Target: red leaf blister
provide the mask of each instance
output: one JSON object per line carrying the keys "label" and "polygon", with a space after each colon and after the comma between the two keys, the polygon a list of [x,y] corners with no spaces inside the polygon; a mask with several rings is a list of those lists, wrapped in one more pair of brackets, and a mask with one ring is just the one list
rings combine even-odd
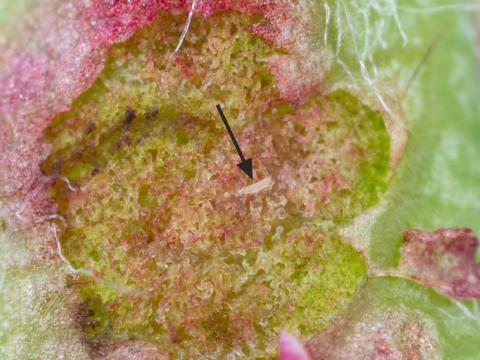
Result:
{"label": "red leaf blister", "polygon": [[431,232],[416,230],[408,230],[404,232],[404,246],[399,267],[401,275],[408,277],[431,287],[440,292],[459,299],[480,299],[480,265],[474,260],[479,241],[471,229],[465,228],[448,228]]}

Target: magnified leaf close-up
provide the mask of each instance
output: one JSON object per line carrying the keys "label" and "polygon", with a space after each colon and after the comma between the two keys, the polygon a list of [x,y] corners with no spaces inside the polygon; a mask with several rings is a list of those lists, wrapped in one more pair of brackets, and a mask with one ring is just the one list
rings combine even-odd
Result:
{"label": "magnified leaf close-up", "polygon": [[189,359],[371,360],[478,359],[480,355],[480,189],[480,3],[448,0],[0,0],[0,359],[144,360]]}

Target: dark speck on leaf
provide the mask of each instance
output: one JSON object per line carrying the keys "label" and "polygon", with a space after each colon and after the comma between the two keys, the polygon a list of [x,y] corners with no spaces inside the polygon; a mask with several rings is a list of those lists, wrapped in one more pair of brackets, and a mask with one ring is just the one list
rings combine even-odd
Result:
{"label": "dark speck on leaf", "polygon": [[92,122],[90,122],[87,126],[86,130],[86,134],[89,134],[95,130],[95,124]]}
{"label": "dark speck on leaf", "polygon": [[129,129],[131,125],[134,120],[137,112],[129,107],[127,107],[125,114],[124,125],[125,129]]}
{"label": "dark speck on leaf", "polygon": [[150,121],[154,119],[158,114],[159,113],[158,109],[153,108],[149,110],[148,110],[145,115],[145,118]]}

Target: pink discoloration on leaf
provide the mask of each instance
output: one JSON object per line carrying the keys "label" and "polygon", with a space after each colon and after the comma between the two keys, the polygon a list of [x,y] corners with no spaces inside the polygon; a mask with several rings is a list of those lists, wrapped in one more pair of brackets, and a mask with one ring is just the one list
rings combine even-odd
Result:
{"label": "pink discoloration on leaf", "polygon": [[[24,52],[17,55],[11,65],[12,71],[1,79],[2,87],[2,96],[0,99],[0,111],[7,112],[12,109],[21,102],[28,102],[45,89],[49,75],[48,69],[32,54],[28,52]],[[19,91],[21,89],[24,91]]]}
{"label": "pink discoloration on leaf", "polygon": [[[307,59],[301,58],[297,55],[273,55],[268,61],[272,74],[274,75],[277,82],[277,87],[283,99],[295,103],[301,103],[305,98],[306,94],[310,94],[318,85],[320,81],[318,75],[322,72],[318,70],[320,65],[316,63],[313,63]],[[317,75],[312,75],[317,72]]]}
{"label": "pink discoloration on leaf", "polygon": [[215,0],[217,1],[209,0],[200,0],[197,8],[199,13],[203,16],[209,16],[217,12],[228,11],[240,11],[249,15],[258,14],[262,14],[264,15],[271,12],[276,9],[281,1],[277,0]]}
{"label": "pink discoloration on leaf", "polygon": [[104,345],[99,348],[95,357],[96,358],[106,360],[123,360],[127,359],[132,360],[167,360],[171,358],[166,351],[163,351],[151,344],[140,341],[121,341],[121,342]]}
{"label": "pink discoloration on leaf", "polygon": [[284,331],[280,333],[279,339],[279,343],[280,353],[279,360],[310,360],[310,357],[308,353],[301,342],[297,338],[292,335]]}
{"label": "pink discoloration on leaf", "polygon": [[449,228],[431,232],[416,230],[409,230],[404,232],[404,247],[401,258],[399,269],[402,274],[416,280],[452,297],[463,299],[480,299],[480,265],[475,260],[475,255],[479,240],[469,228]]}
{"label": "pink discoloration on leaf", "polygon": [[[2,194],[10,197],[13,202],[23,203],[31,189],[42,177],[39,164],[50,150],[40,139],[42,133],[56,114],[69,108],[73,100],[91,85],[103,68],[107,50],[109,46],[128,37],[138,28],[153,20],[157,11],[162,8],[183,9],[186,2],[152,1],[113,1],[76,2],[70,1],[51,1],[30,9],[25,21],[20,20],[13,31],[20,36],[1,46],[0,81],[0,110],[13,136],[7,148],[3,140],[6,135],[2,134],[2,150],[0,157]],[[37,198],[26,209],[26,216],[41,212],[47,205]]]}
{"label": "pink discoloration on leaf", "polygon": [[[94,0],[90,1],[50,1],[30,9],[25,21],[20,20],[13,32],[21,35],[0,47],[0,109],[8,122],[15,139],[0,155],[2,194],[21,203],[26,198],[30,188],[42,175],[38,166],[50,150],[41,140],[40,136],[55,115],[69,108],[73,100],[92,84],[103,68],[107,50],[113,43],[125,40],[136,30],[152,21],[160,9],[176,13],[185,13],[190,10],[191,0],[144,0],[138,1],[118,0],[114,1]],[[258,14],[265,16],[265,21],[252,27],[252,32],[274,46],[288,50],[292,54],[275,56],[268,61],[277,81],[283,99],[296,103],[301,102],[320,81],[318,68],[305,65],[312,63],[303,57],[306,34],[306,21],[300,5],[284,0],[246,0],[238,1],[228,0],[216,1],[204,0],[199,2],[196,13],[205,16],[224,11],[238,11],[247,15]],[[39,211],[46,206],[36,200],[35,205]],[[286,71],[280,69],[287,64]],[[31,207],[33,203],[27,209],[27,216]]]}
{"label": "pink discoloration on leaf", "polygon": [[314,56],[308,38],[311,16],[312,18],[311,7],[307,7],[303,4],[286,0],[237,0],[207,1],[200,2],[199,11],[204,17],[216,12],[229,10],[250,14],[260,14],[264,16],[266,21],[252,25],[251,32],[274,47],[287,50],[289,54],[276,55],[267,60],[272,72],[276,79],[279,92],[284,100],[294,103],[300,103],[306,100],[314,88],[319,86],[323,79],[324,69],[328,68],[329,61],[327,57]]}
{"label": "pink discoloration on leaf", "polygon": [[6,152],[13,140],[13,135],[12,128],[8,122],[0,120],[0,153],[2,153]]}
{"label": "pink discoloration on leaf", "polygon": [[165,10],[173,12],[184,12],[188,10],[190,1],[184,0],[136,0],[138,1],[122,0],[107,1],[103,0],[95,0],[89,8],[89,16],[94,20],[103,41],[107,44],[112,44],[118,41],[126,38],[133,34],[134,31],[154,20],[159,10]]}
{"label": "pink discoloration on leaf", "polygon": [[313,337],[307,344],[307,348],[314,360],[337,360],[358,359],[381,360],[424,359],[433,358],[435,349],[436,339],[432,326],[418,314],[405,312],[404,310],[382,309],[376,309],[363,303],[362,306],[355,306],[349,314],[332,322],[321,332]]}

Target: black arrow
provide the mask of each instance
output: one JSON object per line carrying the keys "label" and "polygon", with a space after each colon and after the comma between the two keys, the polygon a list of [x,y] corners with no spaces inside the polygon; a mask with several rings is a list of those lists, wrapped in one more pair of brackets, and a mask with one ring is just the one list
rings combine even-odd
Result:
{"label": "black arrow", "polygon": [[217,104],[216,107],[231,138],[239,156],[240,156],[241,160],[241,161],[237,166],[247,175],[252,179],[253,179],[253,171],[252,158],[246,159],[245,158],[232,131],[224,114],[222,110],[220,105]]}

